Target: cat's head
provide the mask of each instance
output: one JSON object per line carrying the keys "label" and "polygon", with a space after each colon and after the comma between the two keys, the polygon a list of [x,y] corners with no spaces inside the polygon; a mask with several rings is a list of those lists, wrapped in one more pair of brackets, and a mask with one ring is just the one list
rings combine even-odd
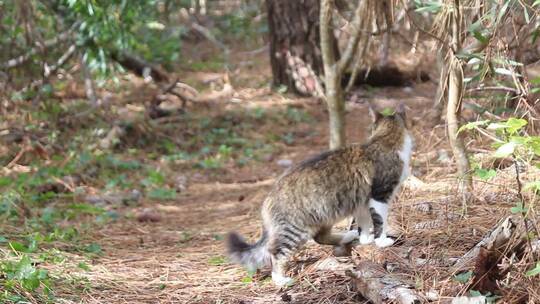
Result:
{"label": "cat's head", "polygon": [[379,111],[370,104],[369,110],[370,116],[372,120],[371,129],[371,137],[378,136],[386,136],[390,135],[397,138],[402,137],[408,134],[409,125],[405,111],[405,107],[403,103],[401,103],[394,109],[386,109],[383,111]]}

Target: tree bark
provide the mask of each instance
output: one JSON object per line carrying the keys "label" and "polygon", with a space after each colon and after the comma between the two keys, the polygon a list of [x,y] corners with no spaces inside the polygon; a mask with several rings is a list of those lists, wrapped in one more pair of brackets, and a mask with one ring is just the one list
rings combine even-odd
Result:
{"label": "tree bark", "polygon": [[[291,1],[289,0],[266,0],[268,18],[270,45],[270,57],[273,79],[273,85],[276,87],[283,85],[293,92],[299,94],[306,94],[297,89],[287,58],[291,56],[298,57],[313,71],[315,75],[321,75],[323,71],[323,65],[320,47],[319,16],[320,5],[318,0]],[[337,50],[337,44],[334,44]]]}
{"label": "tree bark", "polygon": [[460,191],[464,196],[463,202],[466,203],[466,196],[471,193],[473,185],[470,173],[470,164],[464,143],[458,133],[459,127],[459,122],[461,111],[461,104],[463,93],[463,67],[461,62],[456,55],[461,49],[461,34],[460,23],[461,21],[459,0],[453,0],[454,8],[452,16],[452,39],[449,68],[448,86],[447,125],[449,141],[451,147],[456,161],[458,170]]}
{"label": "tree bark", "polygon": [[345,107],[343,97],[343,92],[341,86],[342,71],[339,67],[341,62],[337,62],[336,53],[331,43],[333,35],[331,26],[333,10],[333,6],[330,0],[321,0],[320,23],[321,48],[324,65],[325,93],[329,114],[329,145],[330,149],[335,149],[345,145]]}

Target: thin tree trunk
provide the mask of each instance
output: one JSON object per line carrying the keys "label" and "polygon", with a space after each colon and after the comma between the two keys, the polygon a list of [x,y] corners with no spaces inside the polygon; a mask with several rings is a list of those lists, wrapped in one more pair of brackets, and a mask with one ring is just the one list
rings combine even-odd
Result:
{"label": "thin tree trunk", "polygon": [[329,143],[330,149],[335,149],[345,145],[345,107],[343,97],[343,92],[341,86],[341,81],[342,71],[338,68],[338,64],[335,51],[331,43],[333,35],[331,25],[333,10],[332,0],[321,0],[320,25],[321,49],[324,69],[325,85],[325,92],[329,115]]}
{"label": "thin tree trunk", "polygon": [[381,4],[384,12],[384,16],[386,29],[383,35],[383,39],[382,52],[380,61],[379,65],[384,66],[388,64],[390,50],[391,44],[391,36],[393,24],[391,6],[390,0],[383,0]]}
{"label": "thin tree trunk", "polygon": [[439,82],[437,88],[436,94],[433,103],[433,117],[432,117],[434,125],[439,124],[443,119],[443,112],[447,103],[446,98],[448,86],[448,70],[449,64],[446,64],[444,57],[444,55],[448,51],[441,51],[437,53],[437,68],[439,76]]}
{"label": "thin tree trunk", "polygon": [[459,122],[461,111],[461,103],[463,92],[463,68],[460,60],[454,55],[461,50],[460,9],[459,0],[454,0],[454,8],[452,18],[452,41],[451,60],[449,68],[447,116],[447,123],[449,142],[456,160],[458,172],[460,180],[459,184],[461,193],[464,194],[464,204],[466,201],[466,195],[470,194],[472,190],[472,178],[469,171],[470,165],[466,149],[462,139],[458,134],[459,126]]}

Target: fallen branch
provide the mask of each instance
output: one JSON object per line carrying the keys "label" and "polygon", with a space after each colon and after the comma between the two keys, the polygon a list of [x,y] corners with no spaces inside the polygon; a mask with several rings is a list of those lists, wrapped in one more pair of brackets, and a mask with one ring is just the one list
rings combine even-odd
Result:
{"label": "fallen branch", "polygon": [[139,57],[125,53],[113,52],[110,57],[117,62],[125,68],[133,72],[139,76],[144,77],[148,75],[158,82],[164,81],[168,81],[169,77],[168,73],[158,66],[147,62]]}
{"label": "fallen branch", "polygon": [[356,267],[356,270],[347,270],[346,274],[353,279],[357,289],[362,295],[373,303],[376,304],[388,303],[388,302],[404,304],[419,303],[421,302],[421,298],[411,285],[404,282],[395,276],[386,272],[383,267],[370,261],[360,262]]}
{"label": "fallen branch", "polygon": [[471,249],[460,258],[456,262],[450,269],[451,273],[458,273],[472,268],[479,255],[480,255],[483,249],[490,251],[493,250],[498,250],[506,245],[513,235],[516,229],[515,219],[511,217],[507,217],[493,229]]}

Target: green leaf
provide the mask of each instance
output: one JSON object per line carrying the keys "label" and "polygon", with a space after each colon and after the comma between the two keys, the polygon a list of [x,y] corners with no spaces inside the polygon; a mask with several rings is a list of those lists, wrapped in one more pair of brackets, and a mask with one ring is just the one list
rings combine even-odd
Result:
{"label": "green leaf", "polygon": [[78,268],[82,269],[86,271],[89,271],[90,269],[90,267],[84,262],[79,262],[78,264]]}
{"label": "green leaf", "polygon": [[487,124],[491,121],[487,120],[481,120],[483,121],[478,121],[470,122],[466,124],[461,126],[458,131],[458,134],[464,130],[471,130],[476,128],[476,127],[488,125]]}
{"label": "green leaf", "polygon": [[16,252],[25,252],[23,253],[29,252],[29,250],[26,246],[19,242],[15,242],[9,242],[8,244],[11,249]]}
{"label": "green leaf", "polygon": [[507,157],[513,153],[517,145],[515,142],[509,142],[504,144],[497,149],[494,154],[494,157],[499,158]]}
{"label": "green leaf", "polygon": [[11,184],[13,179],[8,177],[0,177],[0,187],[9,186]]}
{"label": "green leaf", "polygon": [[487,37],[483,36],[481,32],[479,31],[473,31],[473,34],[474,38],[481,42],[481,43],[486,44],[488,43],[489,39]]}
{"label": "green leaf", "polygon": [[525,126],[526,126],[528,122],[525,119],[511,118],[505,122],[493,123],[489,124],[487,128],[487,129],[494,130],[498,130],[503,129],[507,131],[508,133],[513,134],[517,133],[520,130]]}
{"label": "green leaf", "polygon": [[66,206],[70,209],[82,213],[97,215],[102,214],[106,211],[102,208],[98,207],[88,204],[84,203],[76,203]]}
{"label": "green leaf", "polygon": [[438,13],[441,9],[443,4],[437,1],[426,1],[428,2],[420,1],[416,0],[415,3],[416,7],[415,11],[418,12],[426,12],[434,14]]}
{"label": "green leaf", "polygon": [[[513,72],[505,68],[501,68],[499,67],[494,69],[495,73],[502,75],[511,76],[514,74]],[[520,74],[516,73],[515,72],[516,76],[520,76],[518,75]]]}
{"label": "green leaf", "polygon": [[525,185],[524,190],[531,190],[536,193],[540,192],[540,181],[533,181],[535,182],[530,182]]}
{"label": "green leaf", "polygon": [[526,274],[525,275],[530,277],[531,276],[535,276],[539,274],[540,274],[540,262],[537,262],[535,267],[526,272]]}
{"label": "green leaf", "polygon": [[208,261],[209,264],[215,266],[219,266],[225,264],[226,262],[224,258],[220,256],[217,256],[210,258]]}
{"label": "green leaf", "polygon": [[506,122],[506,124],[510,133],[514,133],[518,131],[522,128],[527,125],[528,122],[525,119],[511,118]]}
{"label": "green leaf", "polygon": [[527,213],[528,210],[527,209],[521,202],[517,202],[515,206],[510,209],[513,214],[523,214]]}
{"label": "green leaf", "polygon": [[174,189],[158,188],[156,189],[152,189],[152,190],[148,192],[148,197],[152,199],[161,200],[174,200],[176,197],[176,192]]}
{"label": "green leaf", "polygon": [[480,169],[476,169],[475,172],[476,176],[478,176],[481,180],[485,180],[486,181],[496,176],[496,170],[492,169],[486,169],[478,168]]}
{"label": "green leaf", "polygon": [[384,108],[380,113],[384,116],[389,116],[394,115],[395,112],[394,109],[390,108]]}
{"label": "green leaf", "polygon": [[465,283],[469,281],[472,277],[473,276],[473,272],[471,271],[466,271],[468,272],[464,272],[456,275],[452,278],[456,281],[464,284]]}
{"label": "green leaf", "polygon": [[84,251],[89,252],[87,253],[100,254],[102,251],[102,249],[100,245],[96,243],[92,243],[88,245],[84,248]]}
{"label": "green leaf", "polygon": [[[536,77],[530,80],[530,83],[536,85],[540,85],[540,76],[539,76],[537,77]],[[540,1],[540,0],[537,0],[539,1]]]}
{"label": "green leaf", "polygon": [[241,281],[243,283],[247,283],[245,284],[249,283],[253,282],[253,281],[252,277],[247,276],[247,277],[242,278]]}
{"label": "green leaf", "polygon": [[27,255],[24,255],[21,259],[17,264],[15,270],[15,278],[20,279],[24,279],[29,278],[34,274],[36,270],[32,263],[30,259]]}
{"label": "green leaf", "polygon": [[39,278],[35,277],[30,277],[32,278],[24,279],[22,281],[22,287],[28,290],[33,291],[39,287],[40,283],[40,282]]}

